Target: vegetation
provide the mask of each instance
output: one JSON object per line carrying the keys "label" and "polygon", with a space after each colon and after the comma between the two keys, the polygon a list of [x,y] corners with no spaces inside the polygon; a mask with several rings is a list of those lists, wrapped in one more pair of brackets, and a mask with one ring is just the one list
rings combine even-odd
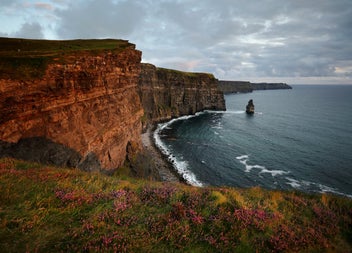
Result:
{"label": "vegetation", "polygon": [[107,39],[99,40],[32,40],[26,39],[0,38],[0,78],[24,79],[40,78],[45,72],[48,63],[53,62],[62,63],[70,61],[69,56],[75,55],[77,52],[82,53],[96,54],[104,50],[111,50],[118,51],[123,50],[131,45],[128,41],[122,40]]}
{"label": "vegetation", "polygon": [[199,78],[199,76],[204,76],[211,79],[215,79],[214,75],[210,73],[192,72],[187,72],[171,69],[162,68],[158,67],[157,70],[159,73],[166,74],[176,75],[185,76],[192,78]]}
{"label": "vegetation", "polygon": [[178,184],[155,182],[130,178],[123,175],[106,176],[98,173],[87,173],[73,169],[57,168],[5,158],[0,160],[0,247],[3,252],[299,252],[350,252],[352,248],[352,200],[336,196],[323,194],[312,195],[296,192],[267,191],[260,188],[243,189],[206,187],[199,188]]}

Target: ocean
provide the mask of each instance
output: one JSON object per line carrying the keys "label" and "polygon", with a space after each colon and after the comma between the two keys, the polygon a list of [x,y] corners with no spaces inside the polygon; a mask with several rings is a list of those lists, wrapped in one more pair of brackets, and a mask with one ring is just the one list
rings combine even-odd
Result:
{"label": "ocean", "polygon": [[[294,189],[306,192],[327,192],[352,197],[352,86],[334,85],[327,86],[303,85],[295,85],[292,90],[266,90],[249,93],[225,95],[227,111],[207,111],[179,118],[160,124],[154,134],[155,142],[162,152],[167,155],[177,171],[191,184],[197,186],[216,186],[249,187],[259,186],[268,189],[290,190]],[[245,107],[251,98],[255,106],[255,115],[249,115],[245,114]]]}

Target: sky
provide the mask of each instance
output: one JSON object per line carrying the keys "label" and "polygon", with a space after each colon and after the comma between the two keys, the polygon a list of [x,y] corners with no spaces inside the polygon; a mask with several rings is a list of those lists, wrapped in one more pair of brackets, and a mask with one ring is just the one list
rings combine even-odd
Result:
{"label": "sky", "polygon": [[285,82],[291,84],[352,84],[352,0],[201,0],[22,0],[0,0],[0,37],[15,37],[37,39],[59,39],[112,38],[128,40],[143,52],[142,61],[161,67],[185,71],[213,73],[216,78],[223,80],[243,80],[255,82]]}

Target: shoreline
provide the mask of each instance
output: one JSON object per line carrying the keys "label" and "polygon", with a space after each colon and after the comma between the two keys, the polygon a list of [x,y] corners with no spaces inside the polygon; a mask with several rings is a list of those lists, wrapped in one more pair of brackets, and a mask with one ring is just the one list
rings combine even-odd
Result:
{"label": "shoreline", "polygon": [[158,179],[163,182],[174,182],[188,184],[184,178],[179,174],[177,172],[172,163],[171,163],[166,155],[162,153],[160,149],[156,146],[155,141],[153,137],[154,132],[157,128],[157,123],[155,123],[149,126],[148,126],[146,131],[141,134],[142,143],[144,150],[150,154],[153,160],[156,172],[159,177]]}

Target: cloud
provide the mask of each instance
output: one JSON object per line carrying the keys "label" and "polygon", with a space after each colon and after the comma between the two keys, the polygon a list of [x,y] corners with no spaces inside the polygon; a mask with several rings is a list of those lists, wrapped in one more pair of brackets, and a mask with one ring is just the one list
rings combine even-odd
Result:
{"label": "cloud", "polygon": [[54,6],[51,4],[47,3],[43,3],[39,2],[40,3],[36,3],[34,4],[35,8],[45,10],[51,11],[54,10]]}
{"label": "cloud", "polygon": [[92,0],[88,1],[74,1],[65,9],[56,10],[56,15],[60,18],[59,27],[57,33],[60,38],[96,38],[111,37],[120,38],[127,37],[133,30],[137,28],[140,22],[145,15],[145,11],[142,6],[138,1],[107,1]]}
{"label": "cloud", "polygon": [[14,37],[27,38],[34,39],[32,38],[39,39],[44,38],[44,37],[41,24],[35,23],[26,23],[22,25],[22,26],[14,35]]}
{"label": "cloud", "polygon": [[[16,27],[15,32],[24,36],[52,36],[58,39],[83,38],[104,38],[109,37],[127,39],[136,44],[143,53],[143,61],[152,63],[161,67],[174,68],[187,71],[208,72],[214,73],[220,79],[248,80],[259,79],[265,80],[286,78],[290,80],[305,78],[310,81],[315,77],[320,83],[324,78],[335,81],[340,78],[345,82],[351,80],[352,56],[352,0],[291,1],[265,0],[259,2],[244,0],[127,0],[68,0],[16,1],[4,0],[1,4],[0,16],[6,13],[3,24]],[[13,30],[2,28],[0,34],[14,34]]]}

